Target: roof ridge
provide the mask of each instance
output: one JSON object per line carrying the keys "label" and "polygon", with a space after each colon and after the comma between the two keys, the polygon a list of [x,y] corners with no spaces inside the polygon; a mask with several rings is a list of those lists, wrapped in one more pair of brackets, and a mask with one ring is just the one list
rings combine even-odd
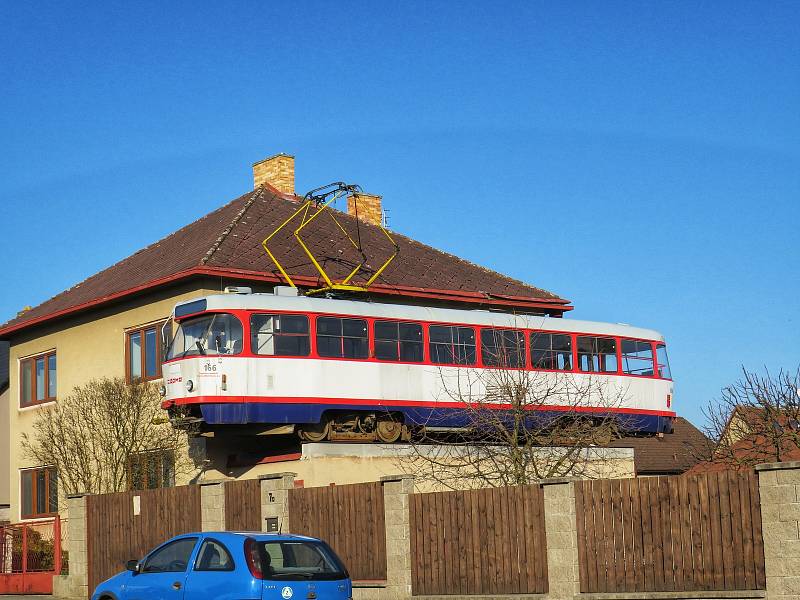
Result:
{"label": "roof ridge", "polygon": [[254,202],[263,196],[264,190],[264,186],[259,186],[259,188],[253,192],[243,207],[234,217],[228,226],[217,239],[201,260],[199,264],[204,265],[210,260],[233,229],[243,217]]}

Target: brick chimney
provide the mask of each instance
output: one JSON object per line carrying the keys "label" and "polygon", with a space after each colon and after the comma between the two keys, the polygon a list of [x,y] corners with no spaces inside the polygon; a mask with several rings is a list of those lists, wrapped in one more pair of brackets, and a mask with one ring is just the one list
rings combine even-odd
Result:
{"label": "brick chimney", "polygon": [[280,153],[253,164],[254,189],[265,183],[267,183],[284,193],[294,195],[295,191],[294,156]]}
{"label": "brick chimney", "polygon": [[348,195],[347,202],[347,213],[352,216],[356,216],[361,220],[376,225],[382,225],[382,197],[377,195],[362,193]]}

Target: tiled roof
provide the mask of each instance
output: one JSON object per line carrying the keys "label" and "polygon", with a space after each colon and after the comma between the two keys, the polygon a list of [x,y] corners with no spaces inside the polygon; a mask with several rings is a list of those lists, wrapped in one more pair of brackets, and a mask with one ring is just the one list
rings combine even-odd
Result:
{"label": "tiled roof", "polygon": [[[226,205],[52,298],[0,327],[0,336],[33,324],[95,305],[159,284],[194,275],[211,274],[237,278],[281,282],[280,274],[262,248],[261,242],[299,207],[297,200],[266,186],[235,199]],[[380,276],[373,286],[373,293],[406,296],[430,297],[434,291],[440,299],[514,308],[534,308],[555,314],[572,309],[568,302],[551,293],[479,266],[396,233],[391,233],[400,248],[400,255]],[[355,249],[346,250],[348,242],[331,218],[322,215],[303,231],[304,239],[333,278],[344,278],[360,258]],[[299,285],[318,287],[323,282],[292,236],[293,227],[288,227],[269,244],[271,249]],[[361,222],[346,214],[337,212],[337,219],[354,238],[359,235],[368,254],[367,267],[376,270],[392,250],[391,244],[378,227]]]}
{"label": "tiled roof", "polygon": [[672,434],[666,434],[662,437],[626,437],[612,443],[614,447],[634,449],[634,458],[636,475],[678,474],[685,472],[699,462],[703,452],[708,446],[708,439],[704,434],[685,418],[677,417],[674,422],[674,430]]}

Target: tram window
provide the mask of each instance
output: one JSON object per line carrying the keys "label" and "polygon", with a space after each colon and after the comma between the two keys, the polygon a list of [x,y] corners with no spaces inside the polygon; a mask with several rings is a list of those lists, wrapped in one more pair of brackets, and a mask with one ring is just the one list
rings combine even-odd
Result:
{"label": "tram window", "polygon": [[365,320],[330,317],[318,317],[316,322],[317,328],[316,338],[318,354],[323,357],[344,358],[367,358],[369,351],[367,322]]}
{"label": "tram window", "polygon": [[532,366],[537,369],[557,370],[572,371],[572,341],[570,335],[533,332],[530,339],[531,348]]}
{"label": "tram window", "polygon": [[654,374],[653,352],[651,343],[646,341],[627,340],[623,339],[621,343],[623,373],[636,375],[651,376]]}
{"label": "tram window", "polygon": [[304,315],[256,314],[251,317],[251,346],[253,353],[261,355],[286,356],[308,356],[310,352],[310,338],[308,317]]}
{"label": "tram window", "polygon": [[657,344],[656,349],[658,366],[659,376],[666,379],[672,379],[670,367],[665,344]]}
{"label": "tram window", "polygon": [[577,339],[578,359],[579,369],[585,372],[617,373],[616,340],[612,338],[603,338],[597,337],[579,336]]}
{"label": "tram window", "polygon": [[475,330],[470,327],[444,326],[430,325],[429,330],[429,346],[431,361],[437,364],[475,365],[476,361],[476,351]]}
{"label": "tram window", "polygon": [[417,323],[390,321],[375,321],[374,329],[375,358],[379,360],[413,362],[421,362],[423,358],[423,339],[422,326]]}
{"label": "tram window", "polygon": [[526,364],[526,354],[525,341],[523,333],[515,330],[481,329],[481,347],[482,361],[484,366],[515,368],[523,368]]}
{"label": "tram window", "polygon": [[167,359],[201,355],[222,355],[239,354],[242,350],[243,331],[241,322],[233,315],[221,313],[220,314],[206,315],[187,319],[180,323],[167,355]]}

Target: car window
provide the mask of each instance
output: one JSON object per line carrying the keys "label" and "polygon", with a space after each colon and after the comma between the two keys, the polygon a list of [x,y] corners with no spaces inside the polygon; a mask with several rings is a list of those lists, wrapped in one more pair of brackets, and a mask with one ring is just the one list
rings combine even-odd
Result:
{"label": "car window", "polygon": [[148,557],[142,570],[143,573],[170,572],[184,572],[187,568],[192,551],[198,538],[181,538],[165,545],[155,551]]}
{"label": "car window", "polygon": [[224,545],[217,541],[212,539],[207,539],[202,545],[197,557],[194,568],[195,571],[230,571],[234,570],[234,564],[231,555]]}
{"label": "car window", "polygon": [[268,579],[297,580],[334,580],[346,577],[346,570],[334,553],[326,544],[320,542],[304,541],[271,541],[267,542],[259,542],[264,573]]}

